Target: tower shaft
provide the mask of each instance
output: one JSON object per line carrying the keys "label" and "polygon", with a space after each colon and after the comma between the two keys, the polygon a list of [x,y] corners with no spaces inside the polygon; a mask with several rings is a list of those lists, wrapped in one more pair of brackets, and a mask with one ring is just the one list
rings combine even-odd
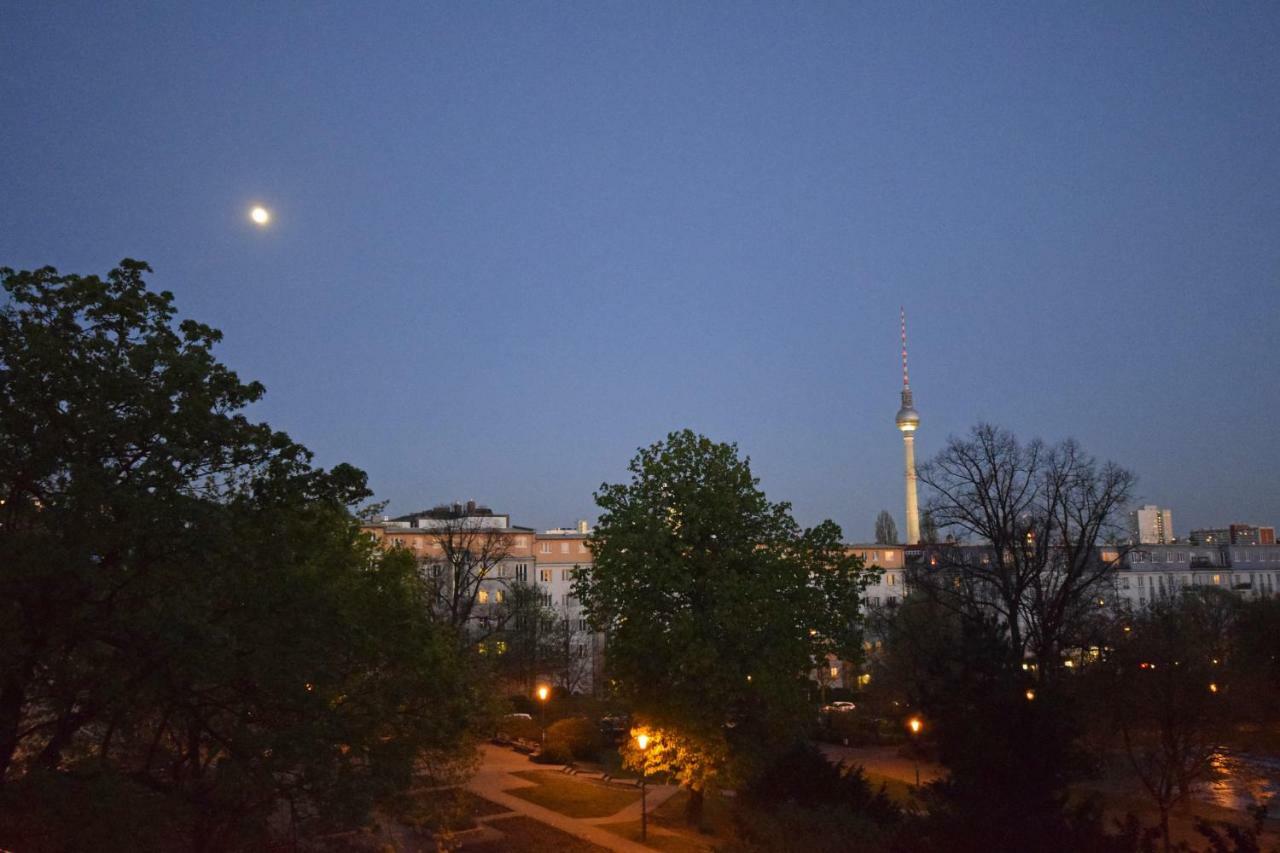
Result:
{"label": "tower shaft", "polygon": [[914,442],[914,436],[912,432],[903,432],[905,463],[905,498],[906,520],[906,544],[911,545],[917,544],[920,540],[918,503],[917,492],[917,478],[915,465]]}

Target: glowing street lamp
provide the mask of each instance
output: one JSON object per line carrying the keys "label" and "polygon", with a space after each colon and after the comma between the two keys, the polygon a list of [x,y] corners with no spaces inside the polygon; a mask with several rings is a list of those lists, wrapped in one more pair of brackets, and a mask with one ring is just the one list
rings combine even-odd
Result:
{"label": "glowing street lamp", "polygon": [[918,736],[923,728],[923,722],[919,716],[913,716],[908,721],[907,726],[911,734],[915,748],[913,750],[913,760],[915,772],[915,784],[918,789],[920,786],[920,780],[918,758]]}
{"label": "glowing street lamp", "polygon": [[647,758],[646,754],[650,739],[648,734],[641,732],[635,736],[636,743],[642,754],[641,759],[641,790],[642,794],[641,829],[641,842],[647,841],[647,797],[646,782]]}
{"label": "glowing street lamp", "polygon": [[545,720],[546,706],[550,693],[549,688],[545,685],[541,685],[537,688],[536,695],[540,702],[541,745],[545,750],[545,735],[546,729]]}
{"label": "glowing street lamp", "polygon": [[1036,697],[1036,691],[1032,688],[1028,688],[1025,692],[1025,697],[1027,701],[1033,701]]}

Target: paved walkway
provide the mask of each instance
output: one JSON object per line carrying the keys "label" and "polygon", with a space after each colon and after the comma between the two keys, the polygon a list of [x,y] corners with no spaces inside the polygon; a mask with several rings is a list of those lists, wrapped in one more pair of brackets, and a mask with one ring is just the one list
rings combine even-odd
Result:
{"label": "paved walkway", "polygon": [[[535,765],[524,755],[502,747],[484,743],[481,747],[482,755],[481,765],[466,787],[474,793],[513,811],[600,846],[621,853],[642,853],[652,848],[632,842],[602,828],[600,824],[624,823],[641,820],[641,805],[639,801],[628,805],[615,814],[600,818],[573,818],[508,793],[512,789],[534,786],[538,784],[516,776],[515,772],[554,768],[546,765]],[[678,791],[678,786],[664,785],[648,785],[647,807],[649,814]],[[483,824],[490,819],[501,819],[500,814],[477,819]]]}

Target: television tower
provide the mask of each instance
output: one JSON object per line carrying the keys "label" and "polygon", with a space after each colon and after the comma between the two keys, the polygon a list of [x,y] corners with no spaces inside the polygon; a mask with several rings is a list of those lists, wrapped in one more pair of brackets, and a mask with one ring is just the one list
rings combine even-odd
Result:
{"label": "television tower", "polygon": [[905,463],[906,523],[906,545],[917,545],[920,539],[917,491],[917,480],[914,451],[914,434],[919,425],[920,417],[914,407],[907,366],[907,353],[905,323],[905,309],[900,309],[902,360],[902,378],[901,407],[896,416],[896,426],[902,432],[904,445]]}

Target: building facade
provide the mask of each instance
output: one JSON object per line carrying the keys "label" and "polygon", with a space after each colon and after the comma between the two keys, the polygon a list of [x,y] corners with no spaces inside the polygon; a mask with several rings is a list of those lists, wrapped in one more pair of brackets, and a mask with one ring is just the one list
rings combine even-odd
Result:
{"label": "building facade", "polygon": [[1171,510],[1153,505],[1146,505],[1130,512],[1129,522],[1131,541],[1138,545],[1166,544],[1175,541]]}
{"label": "building facade", "polygon": [[437,607],[446,608],[456,599],[472,599],[465,626],[486,654],[502,655],[510,651],[500,629],[510,614],[513,591],[520,585],[535,590],[543,605],[553,610],[567,647],[557,672],[543,674],[543,678],[570,692],[592,692],[601,680],[603,638],[591,631],[571,587],[577,573],[591,568],[592,556],[587,544],[591,530],[584,520],[572,528],[561,528],[544,532],[512,524],[509,516],[469,502],[438,506],[428,510],[366,524],[362,529],[387,547],[402,547],[415,557],[423,575],[437,592]]}

